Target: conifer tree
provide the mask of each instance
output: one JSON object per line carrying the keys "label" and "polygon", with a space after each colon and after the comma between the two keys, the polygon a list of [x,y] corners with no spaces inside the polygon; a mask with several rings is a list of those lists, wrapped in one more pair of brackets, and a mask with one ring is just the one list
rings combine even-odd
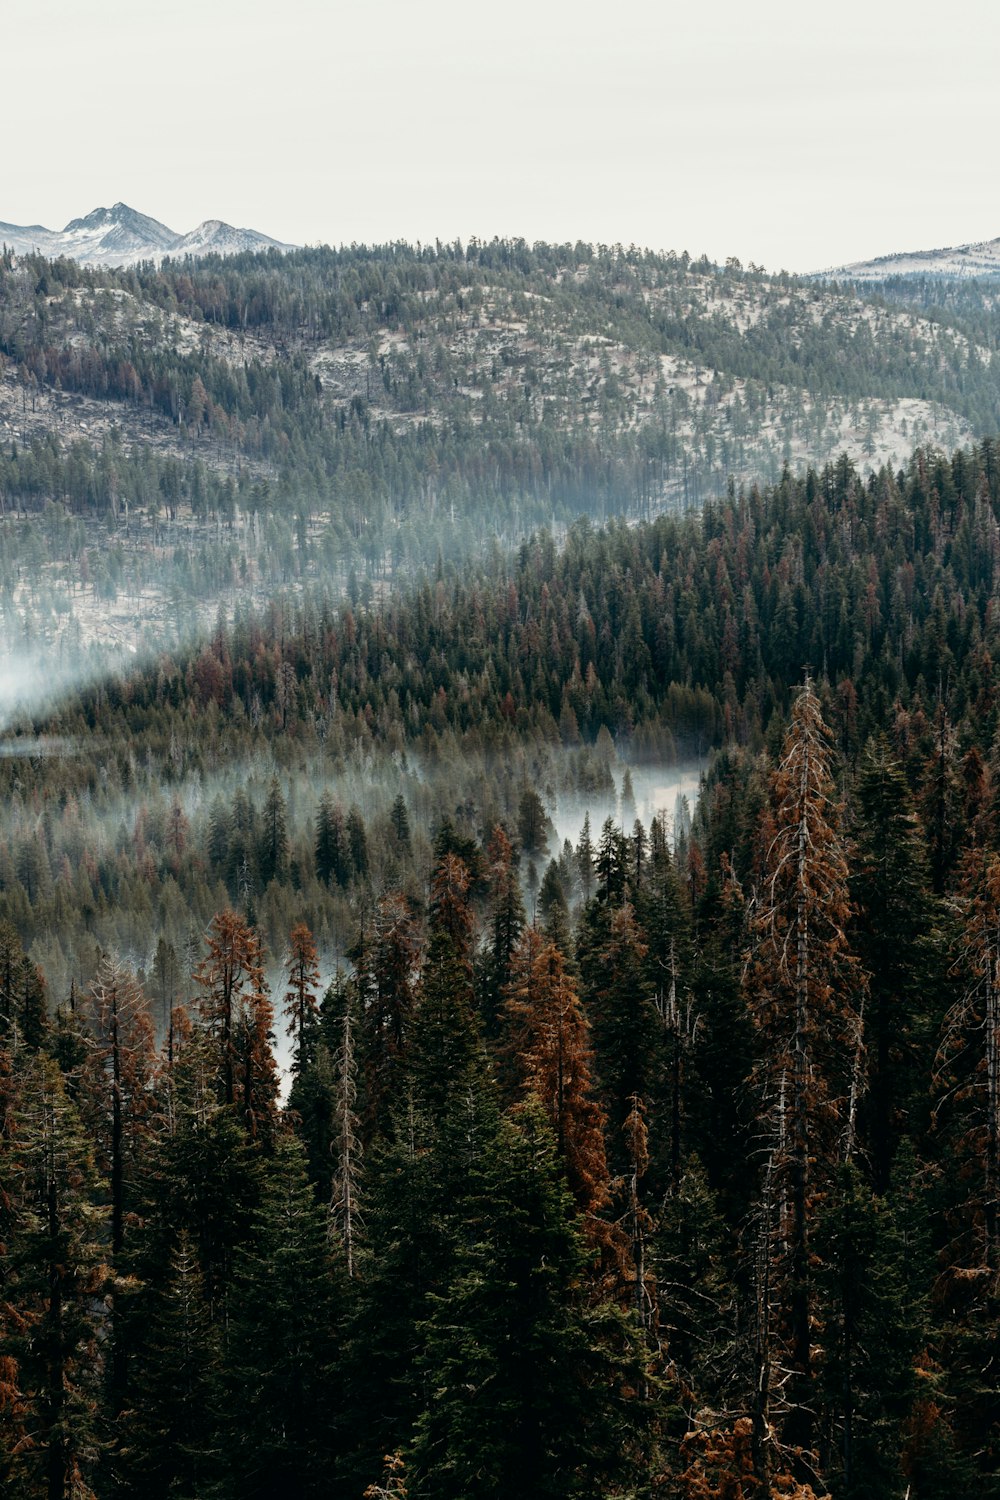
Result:
{"label": "conifer tree", "polygon": [[297,923],[291,930],[286,961],[286,982],[288,987],[284,999],[285,1014],[288,1021],[287,1035],[292,1039],[294,1051],[292,1070],[300,1076],[304,1071],[312,1038],[318,1024],[319,1009],[316,991],[320,978],[316,946],[311,932],[305,923]]}
{"label": "conifer tree", "polygon": [[337,845],[334,824],[334,806],[329,793],[324,792],[319,799],[315,821],[314,850],[316,877],[327,884],[334,878],[338,866],[339,852]]}
{"label": "conifer tree", "polygon": [[815,1247],[820,1264],[818,1293],[823,1306],[824,1361],[819,1383],[827,1416],[830,1450],[823,1470],[843,1500],[858,1500],[871,1495],[901,1500],[909,1485],[900,1463],[905,1426],[916,1392],[914,1365],[922,1330],[909,1280],[910,1264],[889,1204],[871,1194],[853,1163],[840,1170],[834,1189],[818,1218]]}
{"label": "conifer tree", "polygon": [[576,853],[584,905],[589,903],[593,887],[594,873],[594,851],[591,832],[589,810],[585,815]]}
{"label": "conifer tree", "polygon": [[450,1284],[429,1296],[421,1366],[427,1398],[418,1420],[407,1466],[407,1488],[416,1500],[465,1500],[473,1474],[476,1494],[486,1500],[517,1494],[527,1500],[596,1496],[627,1471],[629,1447],[615,1421],[620,1406],[613,1389],[616,1373],[612,1351],[594,1342],[580,1298],[580,1279],[586,1258],[547,1123],[537,1107],[520,1110],[516,1124],[505,1120],[485,1163],[484,1194],[477,1235],[460,1247]]}
{"label": "conifer tree", "polygon": [[44,977],[38,967],[28,959],[16,930],[8,921],[0,922],[0,1042],[5,1038],[14,1048],[23,1045],[34,1051],[43,1046],[48,1028],[47,999]]}
{"label": "conifer tree", "polygon": [[793,706],[791,722],[771,784],[771,810],[760,839],[765,851],[747,975],[750,1004],[758,1030],[761,1060],[757,1075],[760,1119],[769,1121],[763,1233],[771,1239],[760,1255],[778,1263],[769,1269],[778,1305],[789,1373],[784,1395],[789,1407],[784,1426],[788,1442],[806,1452],[813,1438],[812,1284],[810,1227],[817,1195],[830,1185],[839,1159],[852,1150],[852,1087],[858,1075],[862,978],[848,944],[847,927],[850,916],[846,851],[832,782],[830,736],[808,677]]}
{"label": "conifer tree", "polygon": [[594,1095],[589,1027],[560,951],[534,928],[526,928],[512,957],[512,973],[505,992],[504,1016],[507,1047],[522,1094],[537,1099],[551,1126],[570,1189],[591,1235],[594,1231],[593,1218],[606,1208],[611,1198],[603,1135],[604,1117]]}
{"label": "conifer tree", "polygon": [[346,817],[345,832],[350,875],[362,880],[367,877],[369,870],[369,859],[367,835],[363,819],[357,808],[352,808]]}
{"label": "conifer tree", "polygon": [[354,1277],[359,1223],[359,1189],[362,1148],[357,1105],[357,1087],[358,1067],[351,991],[347,990],[344,1001],[340,1043],[333,1058],[333,1146],[335,1161],[330,1208],[331,1223],[342,1246],[348,1278]]}
{"label": "conifer tree", "polygon": [[83,1002],[83,1014],[93,1042],[87,1058],[88,1077],[85,1087],[94,1116],[96,1138],[111,1185],[111,1251],[118,1268],[124,1244],[127,1195],[137,1169],[152,1103],[155,1068],[153,1033],[146,998],[134,974],[119,958],[103,957]]}
{"label": "conifer tree", "polygon": [[968,1186],[962,1203],[956,1206],[952,1229],[958,1232],[949,1249],[954,1263],[981,1267],[990,1274],[1000,1271],[1000,856],[991,853],[979,868],[966,900],[960,974],[961,992],[946,1016],[933,1074],[938,1118],[965,1170],[959,1176]]}
{"label": "conifer tree", "polygon": [[398,793],[392,805],[390,813],[390,821],[401,855],[408,856],[411,851],[411,835],[409,819],[405,800],[402,793]]}
{"label": "conifer tree", "polygon": [[262,945],[249,923],[230,909],[214,916],[208,936],[208,951],[193,975],[202,990],[201,1013],[217,1045],[221,1101],[233,1106],[239,1094],[249,1125],[256,1111],[269,1112],[273,1107],[276,1080],[268,1040],[270,1020]]}
{"label": "conifer tree", "polygon": [[875,1193],[885,1195],[904,1120],[917,1123],[928,1058],[921,1056],[935,984],[941,974],[940,939],[931,896],[924,843],[903,771],[883,735],[866,746],[856,786],[857,852],[849,888],[857,909],[854,948],[870,979],[865,1021],[870,1083],[861,1105],[861,1121],[870,1155]]}
{"label": "conifer tree", "polygon": [[720,1407],[729,1396],[733,1357],[735,1291],[727,1262],[727,1229],[698,1156],[690,1154],[679,1181],[665,1200],[652,1234],[651,1252],[659,1295],[660,1331],[670,1358],[683,1382],[711,1406]]}
{"label": "conifer tree", "polygon": [[486,1063],[475,1005],[471,941],[473,917],[469,901],[470,873],[462,860],[450,853],[442,856],[432,879],[429,937],[411,1035],[408,1063],[419,1106],[433,1119],[442,1119],[450,1099],[486,1077]]}
{"label": "conifer tree", "polygon": [[613,1174],[623,1174],[627,1165],[623,1131],[635,1094],[649,1100],[655,1129],[661,1093],[663,1028],[655,1006],[647,962],[648,950],[631,904],[627,901],[613,909],[601,902],[582,938],[580,958],[584,998],[591,1023],[600,1101],[608,1119],[608,1153]]}
{"label": "conifer tree", "polygon": [[413,1016],[419,946],[416,925],[409,902],[401,892],[390,892],[377,902],[369,940],[359,945],[355,956],[357,983],[362,1005],[360,1054],[363,1058],[366,1124],[369,1135],[383,1123],[383,1105],[398,1081]]}
{"label": "conifer tree", "polygon": [[289,849],[286,806],[277,776],[272,776],[265,801],[261,823],[258,863],[262,885],[266,887],[272,880],[281,878],[286,874]]}
{"label": "conifer tree", "polygon": [[177,1229],[164,1274],[144,1303],[142,1333],[130,1376],[130,1404],[120,1424],[120,1439],[114,1467],[127,1495],[159,1500],[175,1495],[212,1494],[220,1474],[219,1429],[221,1424],[220,1343],[218,1331],[212,1323],[191,1231]]}
{"label": "conifer tree", "polygon": [[322,1208],[316,1203],[308,1181],[302,1145],[292,1136],[281,1134],[264,1175],[261,1196],[248,1240],[235,1256],[225,1377],[229,1394],[225,1458],[233,1473],[233,1491],[249,1500],[267,1500],[278,1495],[300,1500],[329,1495],[335,1440],[344,1441],[333,1380],[336,1330],[339,1317],[337,1290]]}
{"label": "conifer tree", "polygon": [[513,955],[524,925],[525,917],[513,847],[503,828],[498,824],[494,829],[487,852],[489,864],[489,905],[490,923],[488,940],[482,963],[482,1012],[487,1035],[496,1036],[504,990],[510,981]]}
{"label": "conifer tree", "polygon": [[7,1326],[0,1358],[13,1358],[28,1411],[26,1426],[31,1436],[12,1466],[17,1492],[62,1500],[88,1495],[102,1444],[100,1400],[100,1298],[109,1278],[99,1240],[103,1227],[92,1155],[56,1062],[39,1054],[26,1075],[20,1101],[16,1154],[11,1164],[16,1208],[9,1241],[7,1298],[19,1309],[15,1324]]}

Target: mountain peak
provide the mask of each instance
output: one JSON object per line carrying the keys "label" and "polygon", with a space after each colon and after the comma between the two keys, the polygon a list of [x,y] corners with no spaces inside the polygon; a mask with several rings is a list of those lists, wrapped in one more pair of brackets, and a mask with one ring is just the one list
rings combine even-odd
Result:
{"label": "mountain peak", "polygon": [[201,255],[211,253],[226,255],[269,248],[288,249],[295,248],[253,230],[234,227],[217,218],[205,220],[189,233],[181,234],[119,200],[110,207],[98,206],[83,216],[70,220],[62,231],[53,231],[38,225],[29,226],[1,225],[3,241],[19,253],[39,252],[52,257],[66,256],[86,264],[114,267],[149,260],[159,263],[165,255]]}

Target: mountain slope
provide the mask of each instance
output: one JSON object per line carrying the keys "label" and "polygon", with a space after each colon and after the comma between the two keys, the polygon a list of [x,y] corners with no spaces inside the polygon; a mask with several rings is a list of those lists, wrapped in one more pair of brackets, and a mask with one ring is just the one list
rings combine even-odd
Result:
{"label": "mountain slope", "polygon": [[71,220],[62,231],[53,231],[39,225],[21,226],[0,222],[0,242],[19,254],[40,253],[53,259],[65,256],[83,264],[116,268],[147,260],[159,264],[166,255],[178,256],[214,254],[229,255],[271,248],[286,250],[293,248],[250,228],[236,228],[216,219],[207,220],[184,235],[119,201],[110,208],[98,207],[86,216]]}
{"label": "mountain slope", "polygon": [[[784,465],[821,467],[847,454],[864,469],[901,468],[915,444],[948,447],[1000,430],[1000,313],[981,282],[953,282],[951,311],[750,270],[633,250],[497,241],[462,245],[325,248],[115,271],[29,257],[0,257],[0,527],[5,516],[0,583],[18,609],[36,609],[39,556],[49,560],[59,609],[33,626],[40,635],[75,617],[82,634],[134,639],[137,618],[178,606],[212,616],[223,597],[256,597],[336,573],[379,580],[490,545],[516,542],[535,526],[697,505],[735,484],[780,480]],[[75,588],[85,554],[90,588]]]}
{"label": "mountain slope", "polygon": [[1000,276],[1000,237],[992,240],[971,243],[949,248],[893,254],[834,268],[817,274],[824,279],[850,280],[856,282],[880,282],[891,278],[932,277],[961,279]]}

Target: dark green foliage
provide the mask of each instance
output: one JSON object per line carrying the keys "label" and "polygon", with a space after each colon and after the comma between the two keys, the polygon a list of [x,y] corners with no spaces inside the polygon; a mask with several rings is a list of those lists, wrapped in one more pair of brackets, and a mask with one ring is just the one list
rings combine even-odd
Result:
{"label": "dark green foliage", "polygon": [[153,1295],[145,1300],[141,1341],[135,1349],[128,1406],[121,1419],[119,1444],[114,1460],[115,1473],[126,1494],[158,1500],[162,1497],[214,1494],[223,1469],[219,1441],[223,1409],[220,1387],[222,1361],[220,1332],[212,1323],[197,1258],[189,1231],[181,1230],[171,1251],[165,1272]]}
{"label": "dark green foliage", "polygon": [[727,1232],[699,1159],[691,1157],[675,1189],[664,1201],[653,1236],[652,1253],[660,1306],[660,1333],[669,1355],[686,1384],[703,1394],[706,1400],[718,1401],[726,1388],[726,1375],[732,1363],[732,1318],[735,1290],[729,1262],[732,1249]]}
{"label": "dark green foliage", "polygon": [[857,852],[850,893],[858,908],[854,944],[860,961],[870,977],[866,1029],[870,1084],[861,1107],[876,1193],[886,1193],[901,1132],[919,1133],[926,1115],[925,1090],[932,1056],[927,1044],[936,1045],[944,980],[940,917],[930,894],[925,845],[903,770],[883,735],[866,747],[856,786]]}
{"label": "dark green foliage", "polygon": [[901,1462],[904,1434],[918,1392],[913,1363],[921,1347],[922,1316],[910,1282],[912,1260],[889,1203],[874,1196],[854,1167],[845,1167],[817,1224],[814,1248],[822,1266],[818,1291],[824,1305],[826,1355],[822,1371],[823,1403],[829,1422],[827,1472],[843,1500],[866,1500],[870,1495],[902,1500],[909,1484]]}
{"label": "dark green foliage", "polygon": [[272,776],[263,811],[258,860],[261,884],[265,886],[273,880],[286,876],[289,848],[285,802],[277,778]]}
{"label": "dark green foliage", "polygon": [[[591,1346],[591,1330],[579,1293],[586,1257],[546,1120],[538,1110],[521,1112],[515,1122],[505,1121],[485,1165],[482,1186],[486,1206],[474,1239],[459,1247],[448,1286],[428,1297],[420,1368],[427,1396],[410,1453],[411,1493],[427,1500],[462,1500],[473,1486],[477,1495],[499,1499],[515,1493],[527,1500],[602,1495],[608,1479],[626,1469],[626,1451],[612,1418],[613,1400],[606,1391],[596,1406],[593,1385],[602,1354]],[[602,1352],[610,1368],[611,1351]]]}
{"label": "dark green foliage", "polygon": [[90,1147],[55,1061],[39,1054],[19,1082],[16,1104],[17,1133],[2,1138],[4,1193],[11,1195],[0,1319],[0,1362],[12,1361],[19,1398],[6,1418],[24,1426],[13,1452],[2,1454],[14,1494],[57,1500],[70,1496],[93,1479],[106,1435],[106,1415],[101,1404],[102,1354],[102,1298],[111,1276],[103,1258],[101,1241],[108,1216],[95,1206],[98,1188]]}
{"label": "dark green foliage", "polygon": [[248,1235],[235,1260],[226,1339],[226,1429],[224,1459],[233,1493],[250,1500],[282,1495],[297,1500],[328,1495],[334,1455],[348,1440],[340,1418],[341,1393],[334,1375],[341,1298],[323,1211],[317,1206],[307,1179],[304,1152],[293,1137],[280,1137],[264,1175],[259,1204]]}
{"label": "dark green foliage", "polygon": [[142,1183],[144,1231],[135,1253],[135,1262],[141,1278],[154,1281],[173,1253],[179,1231],[189,1235],[213,1321],[220,1319],[230,1289],[236,1252],[246,1238],[259,1195],[259,1162],[234,1111],[204,1102],[194,1108],[181,1106],[172,1133],[159,1133],[146,1164],[146,1175]]}
{"label": "dark green foliage", "polygon": [[609,1164],[613,1171],[624,1171],[628,1160],[622,1133],[636,1095],[655,1111],[656,1131],[662,1129],[664,1027],[655,1003],[647,965],[648,947],[631,905],[626,903],[614,911],[600,902],[589,914],[579,942],[582,998],[590,1020],[595,1053],[598,1096],[608,1118]]}

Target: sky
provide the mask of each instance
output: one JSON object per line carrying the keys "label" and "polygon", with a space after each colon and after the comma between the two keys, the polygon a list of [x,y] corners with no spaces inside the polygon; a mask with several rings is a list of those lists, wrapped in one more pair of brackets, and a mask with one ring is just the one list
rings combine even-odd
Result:
{"label": "sky", "polygon": [[896,251],[932,248],[1000,236],[1000,206],[995,201],[996,73],[1000,52],[1000,9],[994,0],[955,0],[933,7],[893,0],[844,0],[829,6],[782,0],[497,0],[271,0],[171,0],[153,5],[132,0],[0,0],[7,146],[0,178],[0,221],[60,228],[71,218],[121,200],[183,232],[212,216],[299,244],[494,237],[628,243],[802,272]]}

